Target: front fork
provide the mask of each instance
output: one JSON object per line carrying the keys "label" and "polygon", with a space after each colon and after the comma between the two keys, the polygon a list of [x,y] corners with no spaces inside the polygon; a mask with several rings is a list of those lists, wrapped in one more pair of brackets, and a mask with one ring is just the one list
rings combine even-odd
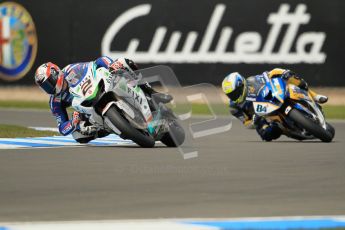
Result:
{"label": "front fork", "polygon": [[153,119],[148,125],[148,129],[149,133],[155,137],[157,140],[158,136],[160,136],[169,131],[169,124],[171,120],[177,119],[176,117],[171,110],[172,109],[167,108],[165,104],[161,103],[160,103],[157,110],[153,112]]}
{"label": "front fork", "polygon": [[[314,120],[320,124],[325,130],[327,126],[325,120],[325,119],[321,106],[316,103],[313,101],[306,101],[308,100],[304,101],[308,104],[309,109],[307,107],[300,103],[293,101],[289,101],[291,102],[287,104],[282,108],[286,108],[284,110],[284,115],[287,116],[291,110],[293,108],[294,108],[308,115]],[[309,108],[310,108],[314,111],[311,111]]]}

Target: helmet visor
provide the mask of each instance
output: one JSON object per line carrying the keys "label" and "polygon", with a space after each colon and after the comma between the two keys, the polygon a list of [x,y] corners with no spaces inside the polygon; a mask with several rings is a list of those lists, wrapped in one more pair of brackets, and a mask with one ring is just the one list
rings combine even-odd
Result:
{"label": "helmet visor", "polygon": [[40,85],[43,90],[49,94],[55,94],[55,91],[58,78],[59,73],[58,72],[53,70],[48,78]]}
{"label": "helmet visor", "polygon": [[229,98],[230,100],[235,101],[242,95],[244,87],[243,83],[242,85],[238,87],[233,91],[230,93],[226,94]]}

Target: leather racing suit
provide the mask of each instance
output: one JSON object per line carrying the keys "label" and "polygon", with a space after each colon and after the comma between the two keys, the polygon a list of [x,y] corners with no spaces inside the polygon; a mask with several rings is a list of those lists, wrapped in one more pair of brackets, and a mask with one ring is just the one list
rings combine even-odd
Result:
{"label": "leather racing suit", "polygon": [[[283,132],[275,122],[268,123],[264,117],[256,116],[254,110],[252,101],[246,99],[242,103],[238,104],[230,101],[230,110],[231,114],[241,120],[243,124],[247,127],[254,126],[257,132],[263,140],[268,141],[279,138]],[[265,72],[259,75],[249,77],[246,79],[247,85],[247,95],[245,95],[245,98],[256,97],[263,85],[265,85],[265,75],[271,78],[280,77],[286,80],[288,84],[293,84],[303,89],[308,90],[308,86],[305,80],[297,76],[294,72],[281,69],[273,69],[273,70]],[[317,94],[309,89],[312,96]]]}
{"label": "leather racing suit", "polygon": [[64,136],[68,135],[72,133],[74,138],[81,143],[86,143],[98,137],[105,136],[106,134],[104,130],[103,133],[96,132],[92,135],[84,135],[79,132],[79,122],[76,122],[76,117],[74,117],[79,115],[75,112],[70,120],[68,116],[67,108],[71,106],[73,98],[68,89],[72,85],[78,83],[78,79],[74,77],[78,75],[84,77],[88,70],[88,68],[92,68],[93,64],[95,64],[97,68],[103,67],[108,68],[113,62],[113,60],[107,57],[101,57],[92,62],[76,63],[67,65],[62,71],[64,75],[64,78],[69,86],[57,95],[51,95],[49,103],[51,111],[57,122],[59,131]]}

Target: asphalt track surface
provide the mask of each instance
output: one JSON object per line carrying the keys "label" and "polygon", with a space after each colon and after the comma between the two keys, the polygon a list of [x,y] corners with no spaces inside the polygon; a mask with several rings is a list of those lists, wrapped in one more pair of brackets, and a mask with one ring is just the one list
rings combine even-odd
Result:
{"label": "asphalt track surface", "polygon": [[[136,147],[102,147],[0,150],[0,221],[94,220],[103,219],[180,218],[203,218],[317,215],[345,215],[345,122],[335,122],[336,136],[333,143],[321,143],[317,141],[299,142],[285,138],[269,143],[261,142],[254,130],[246,130],[237,122],[233,122],[233,127],[229,132],[200,139],[195,142],[200,154],[197,158],[186,160],[174,149],[159,147],[152,149],[144,149]],[[0,110],[0,123],[5,123],[32,126],[55,126],[55,122],[48,112],[9,110]]]}

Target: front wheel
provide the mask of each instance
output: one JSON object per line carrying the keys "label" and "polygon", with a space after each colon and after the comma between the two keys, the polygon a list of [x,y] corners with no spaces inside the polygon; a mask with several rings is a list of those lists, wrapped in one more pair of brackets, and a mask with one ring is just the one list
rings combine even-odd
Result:
{"label": "front wheel", "polygon": [[130,124],[125,118],[124,119],[113,104],[109,109],[105,114],[105,115],[115,127],[119,129],[121,133],[120,136],[121,137],[125,139],[129,139],[136,143],[137,144],[142,147],[149,148],[154,147],[155,143],[155,140],[151,137],[143,133],[136,129],[132,126]]}
{"label": "front wheel", "polygon": [[329,131],[332,136],[332,139],[335,135],[335,131],[334,127],[330,124],[326,122],[326,126],[328,131]]}
{"label": "front wheel", "polygon": [[185,139],[185,134],[184,130],[181,125],[176,121],[178,120],[174,120],[169,123],[169,132],[165,133],[161,139],[160,141],[164,144],[169,147],[177,147],[183,144],[183,143]]}
{"label": "front wheel", "polygon": [[333,134],[329,131],[324,129],[318,124],[317,124],[312,120],[304,115],[299,111],[297,109],[293,109],[289,112],[288,117],[292,120],[300,127],[304,129],[315,137],[320,139],[321,141],[326,142],[331,142],[334,136],[334,131]]}

